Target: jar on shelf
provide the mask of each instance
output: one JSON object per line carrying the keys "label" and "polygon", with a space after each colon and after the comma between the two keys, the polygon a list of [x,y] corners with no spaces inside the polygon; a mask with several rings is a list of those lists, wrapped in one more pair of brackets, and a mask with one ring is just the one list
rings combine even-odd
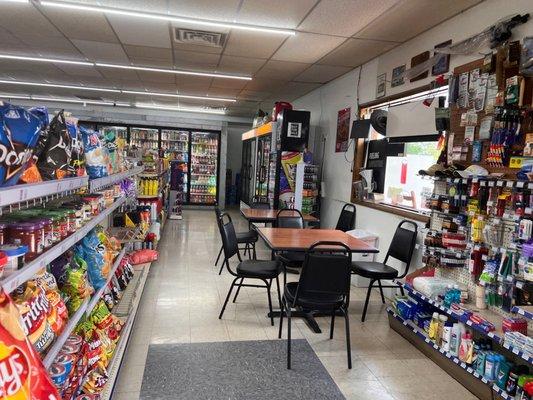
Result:
{"label": "jar on shelf", "polygon": [[28,251],[28,247],[24,245],[5,244],[5,245],[0,246],[0,251],[4,253],[7,258],[7,262],[4,268],[4,273],[6,276],[20,269],[24,266],[25,256]]}
{"label": "jar on shelf", "polygon": [[20,245],[24,245],[28,247],[28,251],[26,254],[26,261],[30,261],[36,258],[40,254],[42,253],[41,240],[41,229],[40,225],[32,222],[23,222],[9,225],[9,230],[10,240],[15,244]]}

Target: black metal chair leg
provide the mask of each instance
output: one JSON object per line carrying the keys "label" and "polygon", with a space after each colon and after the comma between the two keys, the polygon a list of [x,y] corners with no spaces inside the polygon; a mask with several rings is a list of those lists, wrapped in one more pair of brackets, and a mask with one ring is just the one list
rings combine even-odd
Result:
{"label": "black metal chair leg", "polygon": [[284,303],[282,300],[280,303],[280,321],[278,337],[280,340],[282,336],[282,329],[284,313]]}
{"label": "black metal chair leg", "polygon": [[222,272],[225,264],[226,263],[228,262],[226,258],[224,256],[224,259],[222,263],[219,271],[219,275],[221,275]]}
{"label": "black metal chair leg", "polygon": [[[249,243],[245,243],[245,246],[243,255],[246,256],[247,252],[249,252]],[[250,253],[248,256],[250,260]]]}
{"label": "black metal chair leg", "polygon": [[269,284],[265,279],[265,282],[267,286],[267,290],[269,306],[270,316],[271,322],[271,326],[274,326],[274,320],[272,304],[271,295],[271,287],[272,279]]}
{"label": "black metal chair leg", "polygon": [[223,250],[223,246],[221,246],[221,247],[216,260],[215,262],[215,266],[217,266],[220,258],[222,254]]}
{"label": "black metal chair leg", "polygon": [[244,278],[241,278],[241,280],[239,284],[238,283],[238,288],[234,297],[233,302],[234,303],[235,303],[239,293],[242,286],[241,286],[244,280]]}
{"label": "black metal chair leg", "polygon": [[279,281],[279,278],[277,275],[276,279],[278,295],[278,299],[280,307],[280,309],[282,304],[281,293]]}
{"label": "black metal chair leg", "polygon": [[253,255],[253,259],[256,260],[257,260],[256,248],[256,244],[254,241],[252,244]]}
{"label": "black metal chair leg", "polygon": [[335,315],[336,313],[335,308],[332,312],[331,318],[330,331],[330,339],[333,339],[334,333]]}
{"label": "black metal chair leg", "polygon": [[291,369],[291,314],[290,305],[286,305],[285,309],[286,309],[288,327],[287,325],[287,369]]}
{"label": "black metal chair leg", "polygon": [[362,316],[362,320],[360,321],[364,322],[366,317],[366,314],[368,306],[370,296],[373,285],[375,282],[375,280],[371,280],[368,287],[367,293]]}
{"label": "black metal chair leg", "polygon": [[349,324],[349,319],[348,312],[342,308],[341,309],[345,317],[346,335],[347,354],[348,362],[348,369],[352,369],[351,345],[350,329]]}
{"label": "black metal chair leg", "polygon": [[222,309],[219,315],[219,319],[221,319],[225,310],[227,304],[232,292],[235,282],[239,279],[238,277],[234,279],[231,285],[227,295]]}
{"label": "black metal chair leg", "polygon": [[381,283],[381,281],[379,280],[377,280],[379,287],[381,298],[382,299],[382,303],[385,304],[385,300],[383,290]]}

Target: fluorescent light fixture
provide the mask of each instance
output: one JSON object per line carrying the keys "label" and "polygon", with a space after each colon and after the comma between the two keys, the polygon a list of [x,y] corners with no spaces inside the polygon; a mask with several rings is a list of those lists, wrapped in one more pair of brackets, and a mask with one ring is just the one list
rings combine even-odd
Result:
{"label": "fluorescent light fixture", "polygon": [[5,54],[0,54],[0,59],[7,59],[27,61],[46,62],[64,64],[69,64],[89,66],[94,66],[94,63],[81,61],[67,60],[51,58],[32,57],[24,56],[11,55]]}
{"label": "fluorescent light fixture", "polygon": [[219,27],[233,29],[285,35],[293,35],[297,34],[294,30],[282,29],[265,27],[243,24],[227,22],[221,22],[209,20],[182,17],[169,14],[159,14],[140,11],[128,10],[116,8],[104,7],[96,5],[79,4],[57,1],[48,1],[42,0],[39,4],[46,6],[70,9],[93,12],[99,12],[103,13],[140,18],[181,23],[189,23],[203,26],[214,27]]}
{"label": "fluorescent light fixture", "polygon": [[154,92],[136,91],[130,90],[122,90],[122,93],[127,94],[132,94],[145,95],[156,96],[176,98],[195,99],[204,100],[208,100],[226,102],[236,102],[236,99],[204,96],[185,95],[179,94],[164,93]]}
{"label": "fluorescent light fixture", "polygon": [[12,80],[0,80],[0,84],[4,84],[23,85],[28,86],[47,87],[69,89],[75,89],[80,90],[95,91],[117,93],[121,93],[121,91],[117,89],[98,88],[94,87],[80,86],[71,85],[55,84],[44,83],[34,82],[18,81]]}
{"label": "fluorescent light fixture", "polygon": [[44,101],[64,103],[86,104],[97,105],[111,106],[128,107],[132,106],[128,103],[117,102],[109,101],[87,100],[79,99],[57,98],[28,95],[0,94],[0,98],[9,99],[19,99],[39,101]]}
{"label": "fluorescent light fixture", "polygon": [[14,3],[29,3],[29,0],[0,0],[0,3],[4,2],[11,3],[9,2]]}
{"label": "fluorescent light fixture", "polygon": [[181,107],[161,105],[149,103],[135,103],[135,107],[137,108],[150,109],[172,111],[187,112],[202,113],[217,114],[224,115],[226,112],[222,109],[197,108],[187,107]]}
{"label": "fluorescent light fixture", "polygon": [[124,65],[113,64],[103,63],[99,63],[97,62],[93,65],[100,67],[134,70],[153,72],[169,73],[173,74],[184,75],[200,76],[222,78],[230,79],[247,80],[252,80],[252,78],[248,76],[243,76],[223,74],[217,73],[201,72],[181,70],[159,68]]}

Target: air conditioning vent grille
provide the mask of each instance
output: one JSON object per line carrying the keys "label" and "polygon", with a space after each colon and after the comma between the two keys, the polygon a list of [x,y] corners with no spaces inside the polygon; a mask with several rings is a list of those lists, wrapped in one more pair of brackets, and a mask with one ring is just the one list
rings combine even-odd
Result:
{"label": "air conditioning vent grille", "polygon": [[226,34],[222,33],[214,32],[202,31],[186,29],[179,28],[175,28],[175,41],[179,43],[196,45],[223,48],[226,38]]}

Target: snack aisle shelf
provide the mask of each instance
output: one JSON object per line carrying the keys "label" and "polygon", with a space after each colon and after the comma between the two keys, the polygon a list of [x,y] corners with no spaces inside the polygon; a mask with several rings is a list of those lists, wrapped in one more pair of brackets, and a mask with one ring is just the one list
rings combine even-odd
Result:
{"label": "snack aisle shelf", "polygon": [[66,341],[73,331],[83,316],[87,311],[90,298],[86,298],[81,305],[71,318],[69,318],[68,322],[63,331],[56,339],[44,358],[43,363],[47,369],[51,366],[57,355],[62,348]]}
{"label": "snack aisle shelf", "polygon": [[388,306],[387,313],[401,323],[408,329],[425,342],[429,347],[438,352],[468,373],[489,387],[502,398],[507,399],[512,399],[513,397],[509,395],[495,384],[490,382],[471,367],[457,357],[446,351],[441,348],[436,344],[422,331],[410,321],[404,319],[400,316],[392,309]]}
{"label": "snack aisle shelf", "polygon": [[130,170],[96,179],[89,180],[89,188],[90,192],[93,192],[108,186],[112,185],[132,176],[142,173],[144,169],[143,167],[135,167]]}
{"label": "snack aisle shelf", "polygon": [[533,307],[521,306],[514,306],[511,310],[512,313],[515,313],[521,315],[530,320],[533,320]]}
{"label": "snack aisle shelf", "polygon": [[10,293],[23,283],[30,279],[41,269],[61,255],[85,236],[95,227],[103,221],[126,201],[126,197],[120,197],[114,201],[112,205],[104,210],[87,223],[80,229],[42,254],[32,261],[28,263],[21,269],[8,276],[0,282],[0,286],[8,293]]}
{"label": "snack aisle shelf", "polygon": [[138,310],[151,265],[151,263],[139,265],[134,278],[130,283],[127,288],[120,303],[111,311],[115,314],[120,314],[121,309],[127,315],[127,319],[121,333],[119,341],[117,345],[113,356],[107,368],[108,374],[108,380],[103,390],[100,394],[100,400],[111,400],[115,384],[117,380],[125,353],[127,348]]}
{"label": "snack aisle shelf", "polygon": [[89,180],[87,176],[68,178],[58,180],[54,180],[37,183],[16,185],[0,189],[0,207],[3,207],[44,197],[51,196],[78,189],[87,186]]}

